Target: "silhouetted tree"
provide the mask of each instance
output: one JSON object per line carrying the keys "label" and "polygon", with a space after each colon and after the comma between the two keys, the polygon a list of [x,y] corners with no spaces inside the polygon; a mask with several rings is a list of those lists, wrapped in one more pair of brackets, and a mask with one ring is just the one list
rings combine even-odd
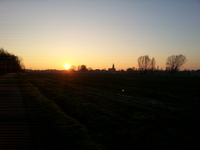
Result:
{"label": "silhouetted tree", "polygon": [[80,71],[81,68],[80,64],[77,68],[77,71]]}
{"label": "silhouetted tree", "polygon": [[70,68],[71,71],[75,71],[76,69],[76,68],[73,64]]}
{"label": "silhouetted tree", "polygon": [[166,67],[167,65],[166,70],[171,72],[173,74],[177,71],[179,71],[180,67],[187,61],[186,57],[184,55],[180,54],[181,55],[173,55],[168,57],[166,63]]}
{"label": "silhouetted tree", "polygon": [[154,56],[151,60],[150,65],[150,70],[152,74],[156,69],[155,65],[156,67],[156,62]]}
{"label": "silhouetted tree", "polygon": [[79,71],[84,72],[88,71],[87,67],[85,66],[87,65],[82,65],[81,64],[80,69]]}
{"label": "silhouetted tree", "polygon": [[140,56],[138,59],[138,64],[139,68],[137,69],[141,72],[139,73],[146,74],[148,70],[152,71],[152,74],[155,69],[155,65],[156,63],[155,58],[151,58],[153,59],[151,60],[148,55],[143,55],[145,56]]}
{"label": "silhouetted tree", "polygon": [[128,68],[125,70],[129,73],[133,72],[133,69],[132,68]]}
{"label": "silhouetted tree", "polygon": [[88,71],[94,70],[90,67],[89,66]]}
{"label": "silhouetted tree", "polygon": [[148,70],[150,65],[150,61],[151,61],[148,55],[143,55],[145,56],[140,56],[138,59],[138,65],[140,73],[145,74],[146,74],[147,70]]}
{"label": "silhouetted tree", "polygon": [[8,73],[12,73],[17,72],[24,71],[25,68],[22,62],[22,58],[19,57],[14,55],[14,54],[9,53],[2,48],[0,48],[0,72],[1,74]]}

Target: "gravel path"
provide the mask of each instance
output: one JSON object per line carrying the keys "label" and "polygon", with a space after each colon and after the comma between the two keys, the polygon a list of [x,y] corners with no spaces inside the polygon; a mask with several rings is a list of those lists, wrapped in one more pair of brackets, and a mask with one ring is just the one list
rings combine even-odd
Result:
{"label": "gravel path", "polygon": [[26,121],[26,117],[23,105],[23,101],[17,84],[14,78],[14,74],[8,74],[0,79],[0,148],[1,150],[6,149],[6,150],[11,149],[30,149],[30,141],[29,130]]}

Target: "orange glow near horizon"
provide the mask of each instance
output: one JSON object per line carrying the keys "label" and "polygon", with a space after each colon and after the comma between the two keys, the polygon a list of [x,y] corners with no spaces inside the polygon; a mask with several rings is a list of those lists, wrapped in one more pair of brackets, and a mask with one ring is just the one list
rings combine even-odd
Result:
{"label": "orange glow near horizon", "polygon": [[[0,28],[0,47],[13,54],[22,58],[26,69],[35,70],[46,70],[50,69],[61,70],[77,70],[78,66],[85,65],[87,68],[108,70],[114,63],[116,70],[125,70],[133,67],[138,68],[138,64],[137,60],[141,56],[147,55],[151,58],[155,57],[156,63],[156,67],[165,71],[166,65],[166,60],[169,56],[182,54],[189,60],[179,69],[196,70],[200,69],[200,49],[200,32],[199,28],[200,20],[200,11],[198,2],[185,2],[187,3],[174,2],[171,8],[171,2],[157,3],[157,1],[149,3],[126,1],[121,2],[110,1],[105,3],[104,1],[88,1],[84,2],[64,1],[59,1],[53,0],[49,3],[37,1],[35,3],[22,1],[18,2],[10,1],[0,1],[0,17],[1,21]],[[68,63],[70,67],[64,65]]]}

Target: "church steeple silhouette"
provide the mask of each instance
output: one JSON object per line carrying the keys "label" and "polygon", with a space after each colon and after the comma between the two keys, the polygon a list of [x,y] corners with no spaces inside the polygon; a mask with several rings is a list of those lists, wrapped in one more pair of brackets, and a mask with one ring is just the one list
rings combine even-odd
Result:
{"label": "church steeple silhouette", "polygon": [[115,72],[116,70],[113,62],[112,68],[108,68],[108,71]]}

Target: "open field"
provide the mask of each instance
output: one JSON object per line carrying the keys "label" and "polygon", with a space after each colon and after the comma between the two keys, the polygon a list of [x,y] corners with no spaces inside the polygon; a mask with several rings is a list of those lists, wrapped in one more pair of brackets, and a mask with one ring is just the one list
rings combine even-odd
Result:
{"label": "open field", "polygon": [[65,147],[72,149],[123,149],[127,147],[138,149],[146,148],[159,149],[200,149],[200,141],[198,137],[200,133],[200,77],[194,76],[177,76],[155,75],[147,75],[109,74],[75,73],[66,73],[27,73],[15,75],[17,80],[23,97],[26,110],[34,144],[36,149],[53,148],[66,149]]}

